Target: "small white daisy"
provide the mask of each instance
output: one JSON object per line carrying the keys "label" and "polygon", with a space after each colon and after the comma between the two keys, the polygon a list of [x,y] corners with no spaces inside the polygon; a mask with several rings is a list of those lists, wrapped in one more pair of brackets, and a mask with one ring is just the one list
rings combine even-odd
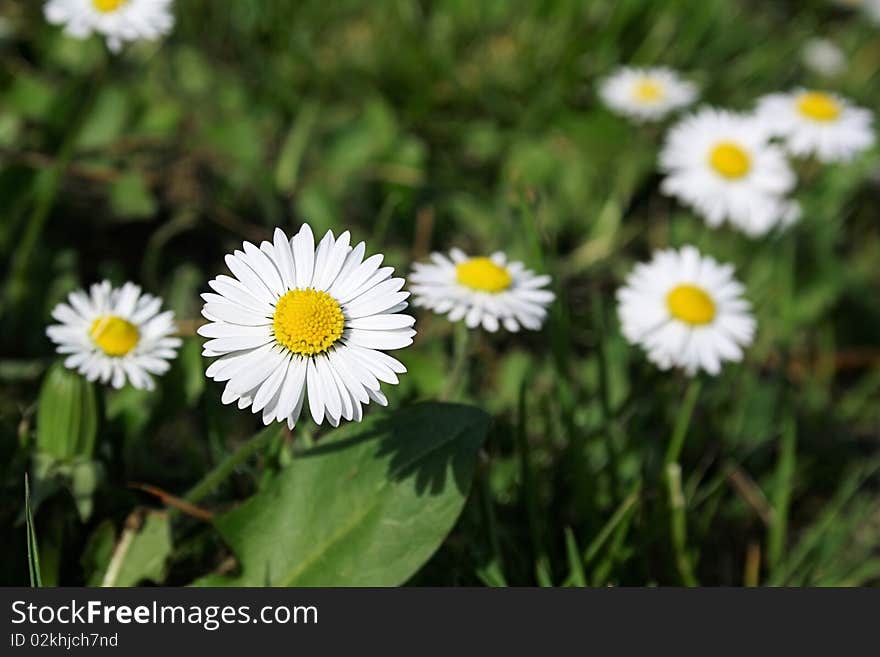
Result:
{"label": "small white daisy", "polygon": [[50,23],[64,26],[65,33],[72,37],[84,39],[95,33],[104,37],[111,51],[118,52],[125,42],[131,42],[141,40],[154,40],[170,32],[174,24],[174,20],[171,10],[172,0],[49,0],[44,7],[45,16]]}
{"label": "small white daisy", "polygon": [[833,0],[835,4],[844,7],[857,10],[860,9],[870,19],[876,22],[880,22],[880,0]]}
{"label": "small white daisy", "polygon": [[670,113],[693,103],[698,96],[696,85],[683,79],[673,70],[661,67],[653,68],[639,68],[623,67],[601,81],[599,87],[599,94],[605,104],[615,112],[637,121],[659,121]]}
{"label": "small white daisy", "polygon": [[533,330],[540,329],[547,314],[546,307],[556,298],[553,293],[543,289],[551,280],[549,275],[537,275],[519,262],[508,262],[504,253],[497,252],[488,257],[469,257],[458,249],[452,249],[448,256],[438,253],[431,254],[432,263],[415,263],[410,277],[415,306],[428,308],[440,314],[447,314],[450,321],[464,320],[469,329],[482,325],[487,331],[494,332],[502,325],[509,331],[516,332],[521,326]]}
{"label": "small white daisy", "polygon": [[120,389],[128,380],[134,388],[151,390],[155,387],[152,375],[163,375],[169,368],[169,361],[174,359],[182,340],[171,336],[176,332],[173,311],[160,312],[162,299],[142,292],[140,287],[130,282],[125,283],[121,288],[113,289],[109,281],[91,285],[88,295],[83,289],[69,294],[67,303],[60,303],[52,310],[52,317],[62,323],[47,327],[47,335],[57,346],[57,353],[68,355],[63,365],[80,373],[90,381],[99,380]]}
{"label": "small white daisy", "polygon": [[787,150],[794,155],[802,157],[813,155],[821,162],[839,162],[851,160],[855,155],[874,144],[873,116],[869,110],[853,106],[849,101],[835,94],[819,91],[799,89],[794,92],[771,94],[758,100],[757,116],[766,123],[772,135],[782,137]]}
{"label": "small white daisy", "polygon": [[726,221],[751,236],[762,236],[775,226],[790,223],[795,216],[794,203],[783,197],[793,189],[796,179],[783,150],[769,142],[769,136],[763,124],[753,118],[722,110],[704,109],[687,117],[671,128],[660,155],[660,168],[667,175],[661,184],[662,193],[676,197],[699,213],[711,227],[717,227]]}
{"label": "small white daisy", "polygon": [[846,69],[846,55],[831,40],[819,38],[807,40],[802,50],[802,61],[809,70],[823,77],[833,77],[841,74]]}
{"label": "small white daisy", "polygon": [[209,379],[227,382],[221,399],[225,405],[237,400],[239,409],[251,407],[253,413],[262,413],[262,422],[285,421],[293,428],[306,401],[314,421],[320,425],[324,418],[335,427],[341,419],[361,421],[363,405],[371,401],[388,405],[379,383],[398,384],[397,374],[407,371],[399,361],[382,352],[409,346],[415,333],[413,317],[401,313],[407,306],[404,278],[392,278],[393,267],[381,267],[382,254],[365,258],[365,243],[351,247],[348,230],[335,239],[329,230],[316,248],[311,228],[306,223],[291,240],[281,229],[275,229],[273,242],[263,241],[259,248],[248,242],[224,259],[233,276],[220,275],[208,283],[215,293],[205,293],[202,314],[211,322],[199,328],[198,333],[209,339],[204,346],[204,356],[220,356],[206,369]]}
{"label": "small white daisy", "polygon": [[651,262],[638,264],[627,278],[624,287],[618,290],[618,312],[624,335],[630,343],[641,346],[647,353],[648,359],[663,370],[678,366],[691,376],[701,369],[712,375],[719,374],[723,361],[741,361],[744,347],[752,343],[756,326],[749,303],[742,298],[744,287],[733,278],[733,266],[719,264],[712,257],[702,256],[693,246],[685,246],[679,250],[671,249],[655,252]]}

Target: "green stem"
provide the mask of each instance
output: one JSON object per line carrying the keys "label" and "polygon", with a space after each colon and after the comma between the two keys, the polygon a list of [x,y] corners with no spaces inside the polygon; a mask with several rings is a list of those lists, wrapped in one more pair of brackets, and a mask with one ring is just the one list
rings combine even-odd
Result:
{"label": "green stem", "polygon": [[488,535],[490,548],[493,560],[493,571],[499,583],[506,582],[504,575],[504,565],[500,542],[498,534],[497,523],[492,496],[490,476],[490,461],[488,455],[481,451],[481,459],[485,465],[478,470],[478,479],[480,498],[483,516]]}
{"label": "green stem", "polygon": [[0,304],[14,306],[21,300],[27,288],[30,259],[44,229],[58,193],[63,176],[73,156],[80,131],[88,116],[98,92],[105,73],[103,66],[93,79],[85,99],[77,109],[59,148],[58,154],[51,167],[37,174],[33,184],[35,201],[33,209],[26,223],[25,231],[19,242],[6,284],[6,289]]}
{"label": "green stem", "polygon": [[237,467],[266,446],[279,434],[280,429],[276,426],[270,426],[243,443],[210,472],[184,496],[184,500],[190,503],[196,503],[210,493],[221,483],[232,474]]}
{"label": "green stem", "polygon": [[455,323],[453,329],[453,351],[449,373],[446,384],[440,398],[444,400],[459,398],[467,389],[467,362],[470,351],[470,338],[471,330],[461,321]]}
{"label": "green stem", "polygon": [[527,432],[526,386],[524,380],[520,387],[518,403],[518,425],[515,430],[516,446],[519,453],[521,486],[521,500],[525,510],[533,557],[540,585],[547,584],[540,581],[545,572],[546,558],[542,543],[541,518],[538,507],[538,493],[532,464]]}
{"label": "green stem", "polygon": [[681,484],[681,467],[678,462],[701,387],[700,379],[695,378],[690,382],[683,401],[679,409],[664,461],[664,476],[667,489],[670,529],[677,569],[683,584],[690,586],[697,585],[687,550],[687,528],[685,510],[685,500]]}
{"label": "green stem", "polygon": [[596,291],[593,296],[593,324],[597,334],[598,379],[601,416],[606,450],[610,473],[612,494],[615,501],[619,500],[621,495],[619,450],[623,447],[617,443],[618,436],[622,441],[625,437],[614,415],[612,407],[608,373],[608,363],[605,345],[605,317],[601,293]]}
{"label": "green stem", "polygon": [[681,485],[681,468],[678,463],[668,463],[665,468],[665,474],[670,511],[670,527],[677,568],[683,584],[687,586],[697,586],[698,583],[694,575],[687,550],[687,534],[685,510],[685,501]]}
{"label": "green stem", "polygon": [[674,427],[673,433],[668,446],[664,461],[664,467],[679,460],[680,455],[695,406],[700,392],[701,384],[700,379],[694,378],[690,383],[681,406],[680,406]]}
{"label": "green stem", "polygon": [[788,515],[792,491],[796,460],[796,444],[797,432],[795,418],[790,415],[785,420],[782,430],[779,449],[779,455],[776,470],[776,479],[774,493],[772,501],[773,513],[773,518],[768,537],[768,565],[771,570],[775,570],[781,562],[786,542]]}
{"label": "green stem", "polygon": [[641,488],[641,481],[638,481],[633,487],[630,493],[618,507],[610,518],[591,542],[588,546],[583,555],[583,563],[588,566],[596,557],[603,546],[618,526],[625,518],[632,508],[639,500]]}

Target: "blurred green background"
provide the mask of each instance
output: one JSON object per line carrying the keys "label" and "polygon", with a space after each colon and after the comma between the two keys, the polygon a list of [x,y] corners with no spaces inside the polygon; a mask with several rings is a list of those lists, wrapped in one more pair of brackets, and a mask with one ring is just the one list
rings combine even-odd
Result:
{"label": "blurred green background", "polygon": [[[410,581],[414,584],[868,584],[880,582],[880,230],[877,212],[880,160],[875,149],[846,166],[799,165],[804,220],[790,231],[753,242],[727,228],[715,231],[659,192],[655,161],[664,126],[636,128],[599,106],[594,83],[620,64],[668,65],[701,84],[704,103],[747,111],[757,96],[801,85],[833,90],[870,109],[879,107],[880,33],[865,17],[827,1],[629,0],[359,2],[178,0],[175,31],[163,42],[138,44],[111,58],[100,39],[72,40],[43,20],[40,2],[0,1],[0,542],[0,584],[27,584],[23,473],[30,471],[44,583],[98,584],[116,539],[133,517],[142,523],[144,559],[123,581],[183,584],[223,566],[225,550],[210,526],[183,515],[150,536],[159,500],[129,484],[139,481],[179,496],[259,426],[258,418],[220,404],[220,385],[205,381],[199,338],[192,337],[208,280],[224,270],[223,255],[247,240],[269,239],[275,225],[291,232],[306,219],[317,232],[348,230],[402,272],[431,251],[458,246],[477,254],[500,249],[553,277],[558,299],[541,333],[478,335],[464,346],[444,318],[418,313],[416,345],[397,354],[410,370],[389,392],[392,407],[448,395],[482,407],[495,418],[464,513],[437,553]],[[96,438],[89,459],[50,453],[36,443],[37,397],[54,352],[44,332],[51,309],[68,291],[103,278],[134,281],[165,298],[190,338],[157,393],[98,391],[93,400]],[[619,335],[613,294],[630,268],[657,248],[687,243],[735,266],[758,315],[758,335],[744,362],[703,383],[684,446],[679,495],[667,491],[663,457],[688,385],[683,376],[657,371]],[[294,445],[319,439],[323,429],[305,421],[201,504],[225,509],[262,485],[292,458]],[[848,56],[845,70],[834,78],[818,78],[800,63],[805,42],[819,36],[832,40]],[[451,383],[448,374],[457,349],[468,349],[467,371]]]}

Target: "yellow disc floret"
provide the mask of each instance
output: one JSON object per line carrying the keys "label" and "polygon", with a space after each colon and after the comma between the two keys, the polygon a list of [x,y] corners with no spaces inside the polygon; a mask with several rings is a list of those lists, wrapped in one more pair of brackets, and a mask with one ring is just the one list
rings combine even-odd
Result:
{"label": "yellow disc floret", "polygon": [[722,176],[729,179],[737,179],[746,175],[749,171],[751,167],[751,159],[749,154],[744,148],[733,142],[727,141],[723,141],[716,144],[710,152],[709,159],[710,165]]}
{"label": "yellow disc floret", "polygon": [[475,257],[458,264],[456,268],[456,276],[459,283],[473,290],[492,293],[499,293],[509,288],[513,280],[507,269],[497,264],[488,257]]}
{"label": "yellow disc floret", "polygon": [[648,78],[643,78],[636,83],[634,90],[634,95],[637,101],[649,103],[660,100],[663,96],[663,87],[656,82]]}
{"label": "yellow disc floret", "polygon": [[716,306],[710,295],[703,289],[697,286],[689,284],[681,284],[672,289],[668,294],[666,299],[669,312],[673,317],[693,326],[708,324],[714,319],[716,312]]}
{"label": "yellow disc floret", "polygon": [[119,9],[122,5],[126,4],[129,0],[92,0],[93,7],[103,13],[111,13]]}
{"label": "yellow disc floret", "polygon": [[307,288],[290,290],[278,300],[273,317],[273,329],[276,341],[291,351],[301,355],[313,355],[325,352],[342,337],[345,321],[339,303],[324,291]]}
{"label": "yellow disc floret", "polygon": [[89,334],[95,344],[109,356],[123,356],[130,352],[138,343],[140,336],[137,326],[122,317],[111,315],[104,315],[96,318],[92,323],[89,330]]}
{"label": "yellow disc floret", "polygon": [[836,120],[841,112],[841,107],[839,102],[833,97],[828,94],[820,92],[807,92],[800,95],[797,100],[797,108],[801,114],[813,120],[823,122],[830,122]]}

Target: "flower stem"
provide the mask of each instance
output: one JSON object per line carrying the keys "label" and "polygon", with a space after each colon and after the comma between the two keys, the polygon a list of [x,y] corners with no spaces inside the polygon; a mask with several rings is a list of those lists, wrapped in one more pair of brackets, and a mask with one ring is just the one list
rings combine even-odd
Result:
{"label": "flower stem", "polygon": [[467,388],[467,361],[470,351],[470,331],[462,321],[454,323],[453,336],[453,350],[450,369],[446,384],[441,395],[441,400],[458,399]]}
{"label": "flower stem", "polygon": [[664,461],[664,465],[677,462],[681,452],[690,422],[699,394],[701,386],[700,380],[695,378],[690,383],[678,412],[675,423],[672,436],[668,446]]}
{"label": "flower stem", "polygon": [[788,514],[790,504],[796,461],[796,448],[797,432],[795,419],[792,415],[784,419],[780,441],[776,475],[775,489],[772,501],[773,513],[768,538],[768,565],[771,570],[776,568],[782,560],[786,541]]}
{"label": "flower stem", "polygon": [[106,67],[101,67],[89,84],[84,100],[78,101],[68,125],[67,131],[62,140],[56,157],[51,167],[36,174],[33,185],[34,204],[12,261],[3,296],[0,300],[0,307],[6,310],[6,304],[13,307],[20,301],[27,289],[30,260],[47,222],[60,188],[63,177],[73,157],[80,132],[91,111],[106,73]]}
{"label": "flower stem", "polygon": [[241,444],[234,452],[229,455],[188,492],[183,498],[187,503],[194,504],[211,492],[230,475],[242,463],[261,450],[280,434],[280,425],[268,427]]}
{"label": "flower stem", "polygon": [[678,462],[691,419],[699,394],[701,385],[699,379],[694,378],[690,383],[676,418],[672,436],[664,460],[664,478],[666,483],[671,537],[677,569],[683,584],[687,586],[696,586],[698,583],[694,574],[687,548],[686,504],[681,483],[681,467]]}

